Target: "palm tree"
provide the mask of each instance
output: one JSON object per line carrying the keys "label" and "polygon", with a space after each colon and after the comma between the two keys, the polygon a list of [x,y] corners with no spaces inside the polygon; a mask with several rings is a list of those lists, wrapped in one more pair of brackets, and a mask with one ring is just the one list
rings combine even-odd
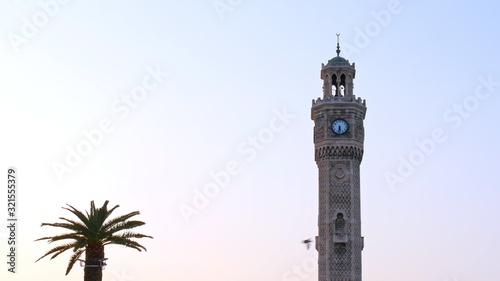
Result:
{"label": "palm tree", "polygon": [[47,226],[58,227],[70,230],[69,233],[47,237],[40,238],[34,241],[47,240],[48,243],[65,240],[70,240],[69,242],[53,248],[35,262],[45,257],[52,254],[51,260],[67,250],[72,249],[73,253],[69,261],[66,271],[66,275],[68,274],[81,255],[85,253],[84,281],[102,281],[102,266],[104,262],[104,246],[111,244],[121,245],[141,251],[146,251],[146,248],[132,239],[135,238],[154,238],[150,236],[129,231],[131,229],[145,224],[143,221],[128,220],[140,213],[136,211],[111,219],[107,219],[119,205],[107,210],[108,201],[106,200],[102,207],[98,208],[95,207],[94,201],[91,201],[90,213],[84,214],[69,204],[64,209],[69,211],[77,217],[79,221],[71,220],[66,218],[60,217],[63,222],[49,223],[42,223],[41,226]]}

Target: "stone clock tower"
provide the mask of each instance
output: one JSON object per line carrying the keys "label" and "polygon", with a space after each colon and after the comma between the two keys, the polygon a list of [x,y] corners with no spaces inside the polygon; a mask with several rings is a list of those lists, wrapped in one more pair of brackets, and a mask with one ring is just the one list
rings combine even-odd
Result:
{"label": "stone clock tower", "polygon": [[337,42],[337,56],[330,60],[326,65],[322,64],[321,75],[323,82],[323,97],[312,101],[311,117],[315,124],[314,129],[315,158],[319,173],[319,213],[318,220],[319,234],[316,238],[316,248],[319,253],[319,281],[362,281],[362,261],[361,254],[364,244],[361,234],[360,195],[360,166],[363,154],[364,132],[363,122],[366,111],[366,101],[353,95],[353,80],[355,76],[355,64],[339,56],[341,50]]}

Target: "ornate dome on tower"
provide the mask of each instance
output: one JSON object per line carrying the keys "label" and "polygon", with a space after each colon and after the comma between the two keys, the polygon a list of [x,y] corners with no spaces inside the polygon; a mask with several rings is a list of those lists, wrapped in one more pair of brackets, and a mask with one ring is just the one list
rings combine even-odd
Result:
{"label": "ornate dome on tower", "polygon": [[342,64],[349,65],[349,62],[345,59],[344,58],[337,55],[337,56],[333,58],[328,61],[327,66],[339,65]]}

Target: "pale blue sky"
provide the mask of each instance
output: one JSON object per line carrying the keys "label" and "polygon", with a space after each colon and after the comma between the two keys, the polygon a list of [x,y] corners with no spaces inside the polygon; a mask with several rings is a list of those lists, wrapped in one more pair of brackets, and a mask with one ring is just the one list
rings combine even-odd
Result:
{"label": "pale blue sky", "polygon": [[[320,67],[335,55],[335,33],[341,33],[342,56],[356,63],[355,95],[366,99],[368,109],[365,122],[365,153],[361,168],[363,254],[363,279],[383,281],[488,281],[500,279],[498,264],[500,247],[498,163],[500,136],[496,121],[500,120],[500,72],[498,2],[484,0],[475,2],[390,0],[363,2],[323,0],[304,1],[208,0],[172,1],[66,0],[66,4],[43,6],[44,1],[3,1],[0,5],[0,122],[3,133],[0,143],[0,167],[16,166],[19,171],[19,274],[9,274],[5,265],[0,268],[1,280],[82,280],[84,271],[76,266],[67,278],[63,275],[70,254],[34,263],[51,246],[32,240],[55,232],[39,225],[70,214],[61,209],[67,202],[80,209],[88,209],[90,200],[120,204],[120,213],[140,210],[146,225],[139,230],[156,238],[142,241],[148,252],[140,253],[117,246],[107,247],[108,267],[104,272],[104,281],[173,280],[317,281],[317,270],[309,265],[315,254],[299,242],[317,234],[317,172],[312,139],[311,100],[321,96]],[[53,164],[66,165],[67,152],[87,141],[83,131],[95,131],[103,121],[112,127],[82,160],[58,179]],[[207,207],[196,193],[214,184],[212,175],[225,170],[231,170],[224,188],[209,198]],[[434,130],[441,132],[434,146],[424,153],[417,143],[433,137]],[[126,103],[133,90],[144,85],[150,88],[139,100]],[[4,229],[0,231],[0,253],[7,253]],[[214,9],[216,5],[229,7],[226,11]],[[256,147],[252,145],[254,137],[260,140]]]}

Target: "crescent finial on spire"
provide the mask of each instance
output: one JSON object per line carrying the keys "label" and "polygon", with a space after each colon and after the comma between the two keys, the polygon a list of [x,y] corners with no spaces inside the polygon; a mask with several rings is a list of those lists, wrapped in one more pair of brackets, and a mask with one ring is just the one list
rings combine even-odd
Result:
{"label": "crescent finial on spire", "polygon": [[337,49],[336,51],[338,58],[340,53],[339,39],[340,33],[336,33],[337,39]]}

